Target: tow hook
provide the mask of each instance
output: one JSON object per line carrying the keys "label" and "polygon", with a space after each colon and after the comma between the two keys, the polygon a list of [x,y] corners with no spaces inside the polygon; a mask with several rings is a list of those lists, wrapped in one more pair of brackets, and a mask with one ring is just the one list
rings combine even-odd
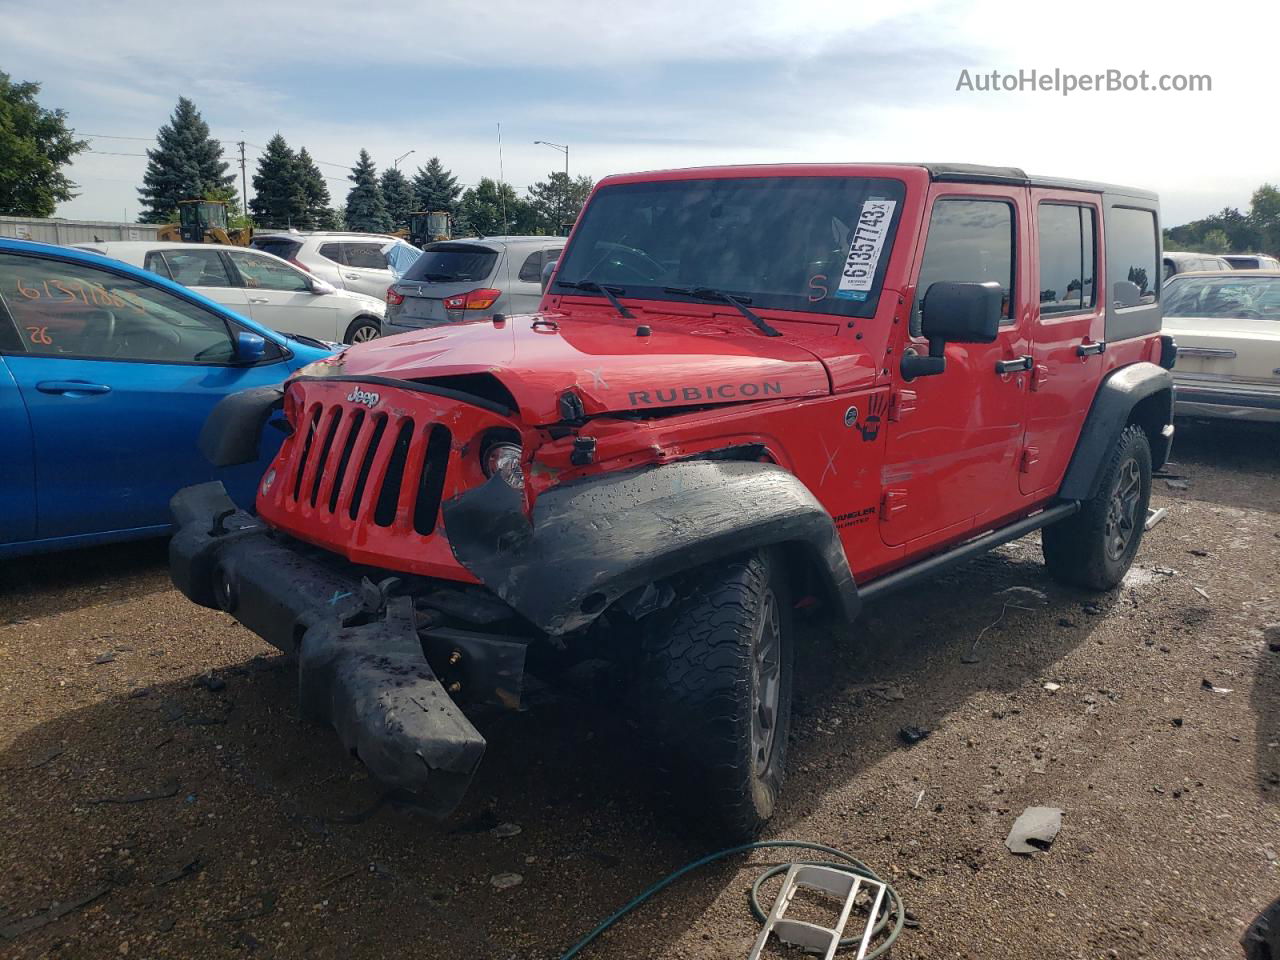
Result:
{"label": "tow hook", "polygon": [[583,466],[591,464],[595,461],[597,442],[594,437],[577,436],[574,441],[573,450],[570,457],[571,463],[575,466]]}

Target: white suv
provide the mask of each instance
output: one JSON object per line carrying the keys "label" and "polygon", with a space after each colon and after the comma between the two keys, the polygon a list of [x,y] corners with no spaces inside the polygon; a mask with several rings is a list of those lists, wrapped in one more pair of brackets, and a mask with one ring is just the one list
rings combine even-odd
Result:
{"label": "white suv", "polygon": [[358,233],[277,231],[256,233],[251,242],[252,247],[274,254],[330,283],[336,287],[383,299],[390,284],[406,271],[422,251],[394,236]]}
{"label": "white suv", "polygon": [[302,335],[329,342],[359,343],[382,335],[386,301],[341,289],[264,251],[211,244],[162,243],[154,241],[124,241],[75,245],[150,271],[188,287],[206,297],[279,332]]}

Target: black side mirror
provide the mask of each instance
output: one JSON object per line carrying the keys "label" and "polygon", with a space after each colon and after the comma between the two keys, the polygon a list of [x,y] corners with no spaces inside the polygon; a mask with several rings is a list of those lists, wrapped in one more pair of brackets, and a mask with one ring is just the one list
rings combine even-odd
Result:
{"label": "black side mirror", "polygon": [[942,373],[945,368],[945,346],[946,342],[969,343],[990,343],[996,339],[1003,314],[1003,291],[999,283],[992,281],[981,283],[973,282],[939,281],[930,285],[922,302],[921,332],[929,341],[929,356],[921,356],[911,349],[905,352],[900,366],[906,379]]}

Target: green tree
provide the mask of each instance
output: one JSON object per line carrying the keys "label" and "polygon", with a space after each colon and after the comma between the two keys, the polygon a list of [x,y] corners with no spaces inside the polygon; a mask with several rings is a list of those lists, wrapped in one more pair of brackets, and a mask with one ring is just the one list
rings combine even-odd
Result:
{"label": "green tree", "polygon": [[460,199],[455,232],[459,235],[473,235],[484,236],[510,234],[531,233],[536,229],[537,216],[532,205],[528,201],[518,197],[513,187],[507,183],[499,184],[491,178],[482,178],[476,186],[465,191]]}
{"label": "green tree", "polygon": [[263,226],[304,228],[309,227],[307,199],[304,186],[304,173],[298,157],[278,132],[268,142],[258,161],[258,166],[252,180],[255,193],[250,206],[255,222]]}
{"label": "green tree", "polygon": [[355,184],[347,196],[345,214],[347,228],[354,231],[384,233],[392,229],[385,201],[380,188],[376,168],[367,150],[361,149],[357,163],[348,178]]}
{"label": "green tree", "polygon": [[586,175],[571,179],[564,171],[551,172],[546,181],[538,182],[529,187],[528,193],[536,218],[536,224],[541,232],[553,235],[560,234],[562,224],[575,220],[594,185],[594,181]]}
{"label": "green tree", "polygon": [[324,175],[305,147],[301,147],[296,155],[296,173],[303,200],[303,212],[297,225],[302,229],[339,229],[341,226],[337,212],[331,207],[331,197]]}
{"label": "green tree", "polygon": [[76,186],[61,170],[88,146],[88,142],[76,139],[66,125],[66,113],[60,109],[49,110],[41,107],[36,99],[41,85],[30,82],[13,84],[8,74],[0,71],[0,214],[40,217],[53,216],[57,203],[73,200]]}
{"label": "green tree", "polygon": [[460,195],[462,191],[455,176],[445,168],[437,157],[431,157],[425,167],[419,167],[414,176],[412,183],[415,207],[417,211],[432,212],[444,211],[456,215]]}
{"label": "green tree", "polygon": [[409,214],[415,210],[413,190],[408,179],[395,167],[384,169],[380,179],[380,186],[393,229],[407,229]]}
{"label": "green tree", "polygon": [[1248,222],[1257,235],[1257,242],[1261,252],[1274,253],[1280,251],[1280,189],[1270,183],[1264,183],[1252,194]]}
{"label": "green tree", "polygon": [[223,160],[221,144],[210,137],[209,128],[192,102],[181,96],[168,123],[160,127],[157,136],[157,148],[147,150],[148,162],[139,193],[143,209],[140,221],[146,223],[165,223],[175,219],[178,202],[183,199],[206,198],[213,190],[236,201],[235,175],[228,172],[229,164]]}

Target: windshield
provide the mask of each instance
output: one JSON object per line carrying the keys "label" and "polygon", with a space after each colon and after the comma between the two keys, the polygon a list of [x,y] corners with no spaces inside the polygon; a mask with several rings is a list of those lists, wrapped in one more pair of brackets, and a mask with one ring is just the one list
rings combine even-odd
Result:
{"label": "windshield", "polygon": [[405,279],[411,281],[442,282],[481,281],[489,275],[497,258],[497,251],[488,247],[470,243],[438,242],[425,245],[422,253],[405,274]]}
{"label": "windshield", "polygon": [[1163,315],[1171,317],[1238,318],[1280,321],[1280,277],[1228,275],[1224,277],[1175,277],[1167,286]]}
{"label": "windshield", "polygon": [[686,301],[690,298],[663,288],[706,288],[731,294],[755,307],[866,317],[874,314],[906,188],[899,180],[850,177],[772,177],[681,180],[605,186],[595,194],[583,214],[556,277],[569,282],[592,281],[624,289],[629,297]]}

